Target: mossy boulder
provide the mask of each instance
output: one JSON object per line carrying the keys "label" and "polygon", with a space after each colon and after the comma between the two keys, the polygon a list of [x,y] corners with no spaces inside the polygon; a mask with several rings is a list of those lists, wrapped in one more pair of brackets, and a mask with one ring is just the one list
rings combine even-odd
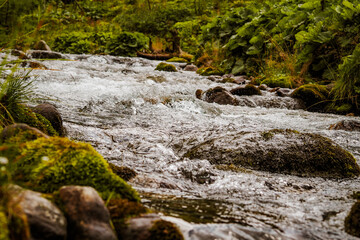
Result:
{"label": "mossy boulder", "polygon": [[192,159],[206,159],[212,164],[218,165],[221,164],[230,164],[251,169],[287,174],[309,177],[342,178],[360,176],[360,169],[353,156],[329,139],[317,134],[301,133],[291,130],[275,130],[263,132],[241,132],[212,139],[207,140],[190,149],[185,153],[184,157]]}
{"label": "mossy boulder", "polygon": [[58,134],[60,136],[65,136],[65,130],[63,126],[63,123],[62,118],[60,113],[54,105],[47,103],[45,103],[37,105],[31,110],[37,114],[39,114],[48,120],[51,124],[54,129]]}
{"label": "mossy boulder", "polygon": [[203,76],[219,75],[223,75],[224,73],[221,69],[211,66],[207,67],[202,67],[197,70],[196,73]]}
{"label": "mossy boulder", "polygon": [[138,201],[140,200],[135,190],[122,179],[112,172],[107,162],[90,144],[72,141],[66,138],[56,137],[42,138],[20,144],[4,144],[0,149],[0,156],[7,157],[14,166],[14,180],[18,182],[22,185],[34,190],[46,193],[54,192],[64,185],[72,185],[89,186],[93,187],[105,198],[111,195],[127,199],[131,201]]}
{"label": "mossy boulder", "polygon": [[160,62],[162,63],[159,63],[155,69],[155,70],[162,71],[173,72],[177,72],[177,70],[175,66],[171,64],[168,64],[164,62]]}
{"label": "mossy boulder", "polygon": [[172,58],[167,60],[167,62],[175,62],[184,63],[188,63],[188,60],[184,58],[178,57],[174,57]]}
{"label": "mossy boulder", "polygon": [[182,234],[179,230],[173,223],[163,220],[159,220],[154,222],[153,226],[149,229],[150,234],[150,238],[148,239],[155,240],[183,240],[184,238]]}
{"label": "mossy boulder", "polygon": [[294,91],[291,95],[291,97],[301,99],[309,110],[319,110],[323,109],[327,102],[329,96],[329,92],[326,86],[321,85],[317,84],[305,84],[294,90]]}
{"label": "mossy boulder", "polygon": [[28,141],[33,140],[44,137],[44,138],[48,138],[50,136],[48,136],[39,130],[35,128],[31,127],[26,124],[20,123],[16,124],[14,124],[7,126],[1,131],[0,136],[0,144],[9,143],[22,143]]}
{"label": "mossy boulder", "polygon": [[252,84],[249,84],[244,87],[238,87],[231,90],[230,93],[232,93],[234,95],[243,96],[262,95],[262,94],[259,88]]}
{"label": "mossy boulder", "polygon": [[345,219],[345,230],[347,233],[357,237],[360,237],[360,201],[357,201],[352,207],[349,214],[348,215]]}
{"label": "mossy boulder", "polygon": [[12,115],[12,117],[16,123],[23,123],[27,124],[31,127],[37,128],[38,129],[44,133],[51,136],[58,136],[58,134],[50,122],[50,121],[40,114],[34,112],[28,107],[20,104],[16,106],[15,105]]}

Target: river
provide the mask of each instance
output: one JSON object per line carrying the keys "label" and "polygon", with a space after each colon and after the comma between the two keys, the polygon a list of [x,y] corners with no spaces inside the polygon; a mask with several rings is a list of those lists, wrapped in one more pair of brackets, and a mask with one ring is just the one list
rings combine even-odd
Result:
{"label": "river", "polygon": [[[70,61],[58,60],[47,60],[42,62],[49,70],[33,70],[37,97],[57,106],[62,115],[69,138],[88,142],[110,162],[134,169],[139,175],[129,183],[142,195],[144,204],[162,212],[187,228],[186,239],[259,239],[261,234],[273,236],[265,239],[356,239],[344,232],[344,219],[355,201],[350,195],[355,191],[360,191],[360,178],[339,180],[327,180],[320,178],[307,178],[242,169],[235,171],[225,171],[214,167],[206,160],[190,160],[182,157],[184,150],[209,138],[240,131],[268,130],[273,129],[294,129],[302,132],[317,133],[331,139],[350,152],[360,161],[360,133],[337,130],[328,130],[329,126],[342,120],[359,118],[309,112],[297,108],[297,101],[288,97],[282,98],[270,93],[254,97],[242,97],[243,106],[220,105],[199,100],[195,96],[196,89],[204,90],[220,85],[226,88],[233,88],[237,85],[230,83],[220,84],[191,72],[180,71],[176,73],[153,71],[159,62],[139,58],[81,55],[67,55]],[[177,218],[185,219],[187,223],[183,222]]]}

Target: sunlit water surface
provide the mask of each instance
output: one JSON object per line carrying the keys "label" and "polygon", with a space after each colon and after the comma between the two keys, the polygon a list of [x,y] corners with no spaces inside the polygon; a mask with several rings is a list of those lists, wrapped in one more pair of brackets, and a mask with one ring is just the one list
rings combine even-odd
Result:
{"label": "sunlit water surface", "polygon": [[200,100],[195,97],[196,88],[204,90],[221,85],[229,89],[237,86],[233,84],[221,84],[211,81],[192,72],[180,71],[176,73],[153,71],[159,62],[136,58],[81,55],[67,55],[73,61],[46,61],[42,62],[51,70],[35,70],[31,73],[37,77],[35,81],[37,95],[56,105],[61,113],[70,138],[89,142],[110,162],[134,169],[139,175],[129,183],[142,194],[144,203],[170,216],[179,217],[191,223],[192,233],[186,236],[190,239],[256,239],[256,235],[239,233],[238,228],[271,233],[286,239],[350,239],[354,238],[344,232],[344,219],[355,200],[349,196],[355,191],[360,191],[360,178],[340,180],[325,180],[321,178],[303,178],[286,175],[247,170],[236,172],[218,170],[206,160],[191,160],[181,157],[185,150],[209,138],[242,131],[260,131],[274,129],[292,129],[304,132],[317,133],[330,138],[351,153],[360,161],[360,132],[352,132],[328,130],[329,126],[341,120],[358,118],[296,110],[298,103],[290,97],[281,98],[272,93],[264,92],[264,96],[239,98],[243,106],[235,106],[212,104]]}

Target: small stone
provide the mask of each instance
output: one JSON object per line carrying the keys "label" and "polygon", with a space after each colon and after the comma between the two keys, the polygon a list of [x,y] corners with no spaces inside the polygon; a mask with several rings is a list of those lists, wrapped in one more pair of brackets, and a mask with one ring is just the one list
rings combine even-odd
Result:
{"label": "small stone", "polygon": [[36,50],[40,50],[51,51],[51,49],[44,40],[40,40],[40,41],[36,43],[33,49]]}

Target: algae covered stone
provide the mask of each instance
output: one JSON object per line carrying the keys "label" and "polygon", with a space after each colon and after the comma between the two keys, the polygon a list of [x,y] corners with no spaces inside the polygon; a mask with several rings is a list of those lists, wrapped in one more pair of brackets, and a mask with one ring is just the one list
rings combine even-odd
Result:
{"label": "algae covered stone", "polygon": [[291,130],[275,130],[260,132],[242,132],[226,135],[216,138],[208,139],[192,148],[187,151],[184,156],[191,159],[206,159],[212,164],[231,164],[252,169],[294,175],[312,177],[339,178],[360,176],[360,169],[353,156],[329,139],[317,134],[301,133]]}
{"label": "algae covered stone", "polygon": [[118,176],[112,172],[106,160],[98,153],[94,149],[90,144],[73,141],[66,138],[55,137],[49,138],[41,138],[20,144],[9,144],[3,145],[0,149],[0,156],[7,157],[9,161],[14,163],[14,180],[15,180],[32,189],[42,192],[52,192],[58,190],[61,186],[68,185],[72,185],[91,186],[101,193],[102,197],[106,198],[111,195],[121,197],[133,201],[139,201],[138,195],[134,189]]}
{"label": "algae covered stone", "polygon": [[317,84],[305,84],[298,88],[294,90],[294,91],[291,95],[291,97],[301,99],[305,104],[308,108],[315,109],[315,110],[323,108],[325,103],[329,96],[329,93],[326,87],[326,86],[321,85]]}
{"label": "algae covered stone", "polygon": [[175,66],[171,64],[167,64],[167,63],[162,62],[160,63],[159,63],[155,69],[155,70],[162,71],[173,72],[177,72],[177,70]]}

